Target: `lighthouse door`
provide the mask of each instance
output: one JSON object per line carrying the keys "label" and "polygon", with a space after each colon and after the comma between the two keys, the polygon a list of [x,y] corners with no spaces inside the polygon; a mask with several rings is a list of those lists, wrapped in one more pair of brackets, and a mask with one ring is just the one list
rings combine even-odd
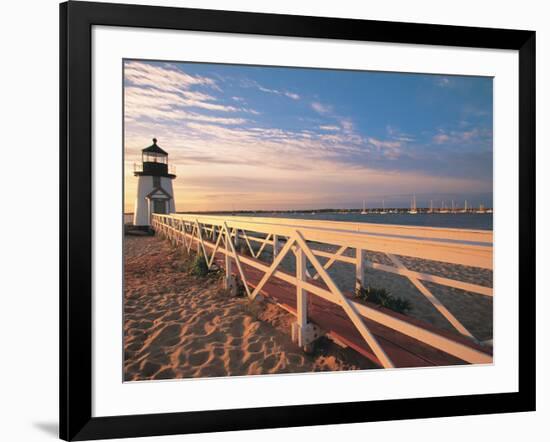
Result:
{"label": "lighthouse door", "polygon": [[153,202],[153,213],[162,214],[166,214],[166,200],[154,199]]}

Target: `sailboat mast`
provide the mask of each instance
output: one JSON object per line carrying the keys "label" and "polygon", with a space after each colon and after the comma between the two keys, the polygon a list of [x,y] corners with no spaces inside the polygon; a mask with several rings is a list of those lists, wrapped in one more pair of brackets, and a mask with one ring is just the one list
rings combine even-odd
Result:
{"label": "sailboat mast", "polygon": [[366,203],[364,199],[363,202],[363,211],[362,209],[361,214],[365,214],[367,213],[366,210]]}

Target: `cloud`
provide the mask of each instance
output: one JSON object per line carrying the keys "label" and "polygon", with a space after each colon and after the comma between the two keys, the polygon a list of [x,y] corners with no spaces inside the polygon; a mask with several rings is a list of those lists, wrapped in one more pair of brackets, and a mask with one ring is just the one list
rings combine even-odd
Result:
{"label": "cloud", "polygon": [[327,131],[339,131],[342,129],[338,126],[334,125],[323,125],[319,126],[319,129]]}
{"label": "cloud", "polygon": [[183,100],[182,103],[183,106],[192,107],[197,107],[205,109],[226,112],[237,112],[241,109],[236,108],[232,106],[228,106],[199,100]]}
{"label": "cloud", "polygon": [[372,137],[368,137],[368,143],[373,146],[378,150],[381,151],[385,158],[393,160],[399,158],[401,154],[401,150],[403,143],[399,141],[389,140],[382,140]]}
{"label": "cloud", "polygon": [[435,135],[434,135],[432,139],[435,144],[444,144],[448,142],[451,138],[450,136],[445,133],[439,133]]}
{"label": "cloud", "polygon": [[226,104],[212,93],[212,89],[216,92],[222,92],[215,80],[206,76],[196,75],[191,75],[169,64],[152,64],[141,62],[133,61],[125,63],[125,85],[124,89],[125,97],[125,121],[132,121],[138,119],[175,122],[196,121],[225,125],[235,125],[247,123],[247,119],[240,117],[229,117],[215,114],[241,113],[260,114],[255,110]]}
{"label": "cloud", "polygon": [[280,91],[273,89],[271,89],[261,86],[258,84],[257,86],[259,90],[263,92],[275,94],[280,95],[281,93]]}
{"label": "cloud", "polygon": [[214,110],[222,110],[225,112],[232,111],[225,107],[212,103],[185,99],[180,94],[169,92],[164,92],[157,90],[141,88],[133,86],[127,86],[124,92],[125,118],[136,119],[143,118],[147,119],[175,121],[190,120],[213,122],[221,124],[241,124],[247,121],[242,118],[230,118],[207,115],[192,112],[182,109],[182,107],[196,107]]}
{"label": "cloud", "polygon": [[[332,207],[336,204],[362,199],[365,187],[387,195],[402,193],[404,189],[413,189],[418,192],[474,190],[486,185],[478,179],[453,176],[453,172],[443,167],[439,176],[434,176],[432,169],[444,166],[450,161],[429,155],[416,159],[409,156],[405,149],[408,143],[384,137],[362,136],[353,132],[312,130],[289,130],[275,127],[219,125],[201,121],[190,121],[167,129],[162,123],[130,122],[126,135],[126,152],[135,152],[125,156],[127,180],[132,180],[131,164],[150,137],[160,133],[162,145],[169,153],[171,163],[177,165],[177,178],[174,186],[178,210],[216,210],[231,209],[231,204],[235,204],[235,209],[281,209],[309,207]],[[470,170],[468,156],[456,154],[452,169]],[[130,211],[135,197],[135,182],[127,181],[127,188],[132,189],[126,198]],[[225,201],[215,196],[227,194]]]}
{"label": "cloud", "polygon": [[298,100],[300,99],[300,95],[291,92],[285,91],[284,94],[285,95],[290,98],[294,100]]}
{"label": "cloud", "polygon": [[462,111],[465,116],[472,117],[486,117],[490,115],[490,111],[487,109],[481,109],[478,107],[474,106],[470,104],[465,104],[462,110]]}
{"label": "cloud", "polygon": [[380,140],[372,137],[368,137],[368,142],[374,146],[379,149],[397,149],[401,147],[403,143],[396,141],[386,141]]}
{"label": "cloud", "polygon": [[211,78],[195,75],[190,75],[168,64],[164,64],[164,67],[136,61],[125,62],[124,69],[124,76],[126,80],[137,86],[143,86],[168,91],[172,91],[176,92],[184,90],[192,86],[202,85],[217,88],[216,81]]}
{"label": "cloud", "polygon": [[404,133],[399,129],[391,125],[387,125],[386,128],[388,135],[391,139],[399,141],[405,143],[409,143],[413,142],[417,139],[411,135]]}
{"label": "cloud", "polygon": [[263,86],[255,80],[247,79],[243,79],[241,82],[241,86],[249,88],[255,88],[263,92],[277,95],[281,96],[285,96],[294,100],[298,100],[301,98],[299,94],[289,91],[285,90],[281,90],[270,88]]}
{"label": "cloud", "polygon": [[492,139],[492,130],[475,127],[468,130],[455,130],[447,131],[440,129],[432,138],[433,142],[438,145],[463,145],[483,143],[489,143]]}
{"label": "cloud", "polygon": [[345,132],[349,132],[353,131],[354,127],[353,122],[349,119],[341,119],[340,123]]}
{"label": "cloud", "polygon": [[313,110],[320,114],[326,114],[332,111],[332,107],[329,105],[323,104],[317,101],[311,102],[311,106]]}
{"label": "cloud", "polygon": [[450,78],[446,77],[436,77],[435,82],[437,86],[442,87],[451,87],[455,84],[454,83]]}

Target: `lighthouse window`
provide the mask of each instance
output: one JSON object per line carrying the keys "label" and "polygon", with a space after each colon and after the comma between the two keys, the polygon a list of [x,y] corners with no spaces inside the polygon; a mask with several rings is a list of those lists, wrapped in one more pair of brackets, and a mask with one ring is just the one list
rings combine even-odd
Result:
{"label": "lighthouse window", "polygon": [[153,187],[155,188],[160,187],[160,182],[161,182],[160,178],[162,178],[159,176],[153,176]]}
{"label": "lighthouse window", "polygon": [[153,153],[144,153],[143,156],[143,162],[159,163],[163,164],[167,164],[167,156]]}

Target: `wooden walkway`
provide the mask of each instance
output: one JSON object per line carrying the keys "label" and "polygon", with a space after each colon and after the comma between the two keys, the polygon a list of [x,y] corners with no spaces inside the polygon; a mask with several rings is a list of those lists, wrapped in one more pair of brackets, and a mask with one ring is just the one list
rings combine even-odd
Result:
{"label": "wooden walkway", "polygon": [[[370,329],[393,362],[397,368],[414,367],[462,365],[467,363],[442,351],[438,350],[419,341],[368,319],[364,319],[365,324]],[[308,300],[308,319],[317,325],[331,337],[355,350],[376,364],[381,365],[378,359],[345,313],[342,308],[315,295],[309,295]],[[259,292],[266,298],[284,309],[296,315],[296,287],[276,277],[270,279]],[[488,354],[492,355],[490,349],[476,344],[471,340],[458,334],[439,329],[428,323],[393,311],[371,303],[360,302],[387,314],[454,340]],[[249,287],[254,289],[263,276],[263,272],[247,264],[241,263],[242,268],[245,273]],[[225,255],[217,253],[215,259],[216,264],[222,269],[225,265]],[[233,275],[236,279],[240,278],[234,259],[231,266]],[[320,287],[327,288],[322,282],[309,278],[308,282]],[[344,293],[348,297],[353,298],[353,293]]]}

